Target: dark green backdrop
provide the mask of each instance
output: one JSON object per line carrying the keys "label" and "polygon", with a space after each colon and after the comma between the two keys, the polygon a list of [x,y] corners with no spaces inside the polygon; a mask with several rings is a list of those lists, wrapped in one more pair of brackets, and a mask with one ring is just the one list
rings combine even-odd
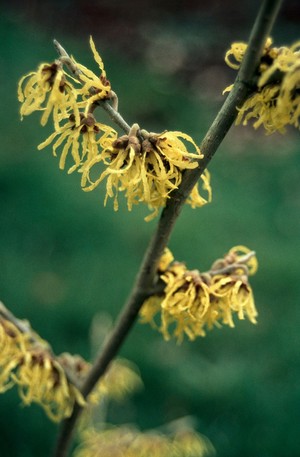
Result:
{"label": "dark green backdrop", "polygon": [[[1,50],[0,215],[0,298],[17,316],[28,318],[36,330],[51,343],[56,352],[71,351],[90,358],[95,349],[95,341],[90,341],[90,327],[95,313],[99,314],[99,341],[107,322],[118,313],[128,293],[155,223],[143,223],[146,209],[138,208],[128,214],[123,203],[118,213],[113,212],[111,202],[103,209],[104,188],[85,194],[80,190],[79,176],[59,171],[50,149],[39,152],[36,147],[51,131],[50,127],[40,128],[36,114],[20,123],[16,98],[16,85],[20,76],[56,56],[50,40],[55,37],[80,61],[95,70],[87,39],[91,32],[105,62],[108,75],[120,99],[120,109],[129,123],[138,122],[145,128],[156,131],[167,129],[186,131],[199,142],[222,101],[221,91],[235,75],[222,64],[223,54],[232,41],[247,38],[258,3],[242,2],[234,9],[235,2],[203,2],[202,6],[189,2],[162,2],[158,5],[145,1],[139,2],[28,2],[22,7],[13,2],[5,4],[0,20]],[[299,283],[300,175],[299,132],[291,131],[285,136],[275,135],[268,137],[249,128],[238,127],[232,130],[209,167],[212,175],[213,202],[200,210],[185,209],[175,229],[170,245],[178,260],[185,260],[191,268],[206,269],[216,257],[222,256],[232,245],[243,244],[257,251],[260,267],[252,281],[259,313],[258,326],[240,321],[234,330],[226,328],[214,330],[204,339],[178,346],[173,342],[166,342],[148,326],[136,325],[121,352],[139,366],[146,389],[125,404],[111,407],[110,420],[115,423],[136,422],[141,429],[152,428],[185,415],[193,415],[197,420],[197,429],[212,441],[219,457],[297,457],[300,450],[299,427],[300,420]],[[38,406],[22,408],[16,389],[0,396],[0,457],[35,457],[50,455],[56,431]],[[273,36],[288,43],[296,40],[297,2],[287,2]]]}

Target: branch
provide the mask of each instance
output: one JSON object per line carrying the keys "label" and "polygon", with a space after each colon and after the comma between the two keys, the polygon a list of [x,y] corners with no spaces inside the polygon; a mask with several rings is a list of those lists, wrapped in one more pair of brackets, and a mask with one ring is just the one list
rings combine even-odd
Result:
{"label": "branch", "polygon": [[[153,282],[155,277],[157,264],[168,241],[176,221],[180,213],[185,200],[212,158],[237,116],[237,108],[243,104],[253,89],[253,80],[265,42],[270,33],[280,7],[282,0],[265,0],[261,7],[251,33],[246,53],[233,88],[211,126],[201,144],[200,149],[204,156],[199,163],[198,168],[185,172],[180,186],[172,195],[162,213],[159,222],[146,251],[132,291],[116,322],[115,326],[105,343],[101,353],[96,360],[82,388],[82,392],[85,397],[89,394],[99,379],[105,373],[107,367],[118,351],[132,327],[145,300],[151,293]],[[55,457],[66,457],[78,417],[82,409],[77,404],[71,417],[64,421],[59,436],[55,453]]]}
{"label": "branch", "polygon": [[235,262],[231,264],[225,266],[221,268],[212,268],[203,274],[207,274],[210,276],[222,275],[231,273],[231,272],[236,270],[239,268],[243,269],[246,274],[248,270],[247,263],[250,259],[256,255],[255,251],[250,251],[250,252],[241,257]]}
{"label": "branch", "polygon": [[4,318],[6,320],[10,321],[20,332],[26,334],[24,333],[29,334],[30,343],[31,342],[35,344],[40,345],[41,345],[41,343],[36,337],[30,326],[29,322],[26,320],[22,320],[17,318],[6,308],[4,304],[0,301],[0,317]]}
{"label": "branch", "polygon": [[120,114],[108,101],[109,100],[102,100],[98,102],[98,105],[104,109],[108,114],[112,120],[114,122],[126,133],[128,134],[130,130],[130,126],[129,125]]}
{"label": "branch", "polygon": [[[239,269],[243,270],[244,274],[248,276],[249,270],[247,266],[247,262],[256,255],[255,251],[251,251],[248,253],[241,257],[233,263],[219,268],[215,268],[212,266],[210,270],[203,272],[196,269],[192,270],[187,270],[186,273],[188,276],[194,272],[200,277],[209,279],[215,276],[220,275],[227,275]],[[160,296],[164,295],[164,292],[166,287],[166,283],[158,275],[157,280],[152,289],[151,296],[155,295]],[[218,260],[223,261],[223,259],[219,259],[215,262],[218,262]]]}

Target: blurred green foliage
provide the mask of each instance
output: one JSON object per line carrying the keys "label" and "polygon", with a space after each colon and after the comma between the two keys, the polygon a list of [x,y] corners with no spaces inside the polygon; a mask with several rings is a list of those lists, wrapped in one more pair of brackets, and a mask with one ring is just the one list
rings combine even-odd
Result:
{"label": "blurred green foliage", "polygon": [[[256,250],[260,265],[259,271],[252,280],[259,316],[258,326],[239,321],[234,330],[226,328],[210,332],[206,338],[176,346],[174,342],[164,342],[160,335],[147,326],[136,325],[120,353],[139,365],[146,389],[127,403],[111,407],[108,418],[115,423],[136,422],[142,429],[155,427],[184,415],[194,415],[198,420],[197,429],[212,441],[219,457],[295,457],[299,455],[300,389],[299,327],[300,323],[299,298],[300,160],[296,132],[268,137],[261,133],[240,127],[232,130],[209,167],[212,174],[213,202],[199,211],[185,208],[172,237],[170,246],[178,260],[184,260],[192,268],[205,269],[232,246],[242,244]],[[90,358],[95,346],[89,336],[94,313],[98,314],[105,330],[105,323],[116,316],[128,294],[155,222],[143,223],[146,208],[136,208],[128,214],[124,204],[118,213],[113,213],[111,201],[103,208],[104,188],[86,194],[81,191],[78,175],[59,171],[50,149],[39,152],[35,147],[51,132],[50,128],[40,128],[36,114],[20,123],[16,98],[16,84],[21,75],[36,68],[37,64],[55,57],[48,35],[9,16],[2,16],[0,25],[2,49],[0,58],[4,76],[0,86],[1,99],[0,208],[0,300],[18,316],[28,318],[35,329],[52,344],[55,352],[69,351]],[[199,141],[220,104],[191,97],[181,84],[169,76],[152,73],[138,62],[127,64],[125,55],[109,54],[106,49],[105,61],[107,71],[120,98],[121,111],[129,122],[137,121],[150,130],[184,130]],[[1,457],[29,457],[47,455],[54,443],[55,427],[38,407],[20,408],[20,401],[14,389],[0,397]],[[93,63],[87,43],[68,36],[63,44],[78,59],[90,67]],[[105,114],[99,115],[106,122]]]}

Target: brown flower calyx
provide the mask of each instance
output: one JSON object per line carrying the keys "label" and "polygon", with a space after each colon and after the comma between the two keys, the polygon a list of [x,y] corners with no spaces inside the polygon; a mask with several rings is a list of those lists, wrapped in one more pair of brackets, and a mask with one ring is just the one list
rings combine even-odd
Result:
{"label": "brown flower calyx", "polygon": [[[49,65],[45,65],[42,69],[42,73],[45,74],[49,73],[49,77],[45,80],[49,83],[50,88],[52,88],[54,84],[55,79],[59,70],[62,70],[62,65],[60,61],[56,59],[56,61]],[[59,84],[59,90],[62,94],[64,92],[66,81],[64,74],[62,74],[61,77]]]}
{"label": "brown flower calyx", "polygon": [[140,128],[138,124],[133,124],[128,134],[129,135],[123,135],[118,138],[112,143],[112,147],[115,149],[120,150],[124,150],[128,151],[132,148],[136,154],[142,153],[140,152],[144,149],[142,149],[142,140],[140,137]]}
{"label": "brown flower calyx", "polygon": [[112,148],[119,150],[124,150],[128,151],[131,148],[133,148],[136,154],[140,153],[141,151],[141,144],[139,139],[135,136],[123,135],[115,140],[112,144]]}
{"label": "brown flower calyx", "polygon": [[[88,112],[87,116],[82,113],[79,114],[80,118],[80,133],[84,134],[88,131],[88,127],[93,127],[93,131],[98,134],[100,130],[99,128],[96,124],[96,120],[93,114]],[[69,117],[69,121],[74,124],[74,126],[72,126],[73,131],[77,126],[76,125],[76,118],[73,112]]]}

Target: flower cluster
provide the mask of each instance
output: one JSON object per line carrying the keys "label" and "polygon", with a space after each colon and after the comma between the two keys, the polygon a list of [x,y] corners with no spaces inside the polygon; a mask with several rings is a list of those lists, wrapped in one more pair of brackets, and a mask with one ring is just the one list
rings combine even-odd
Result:
{"label": "flower cluster", "polygon": [[[81,406],[96,405],[104,398],[120,400],[142,386],[142,381],[135,366],[125,359],[120,359],[111,363],[108,369],[86,401],[76,386],[82,385],[92,365],[79,356],[66,353],[54,356],[47,342],[42,339],[27,325],[23,332],[14,323],[0,315],[0,393],[4,392],[14,386],[18,386],[19,393],[24,404],[38,403],[42,406],[50,419],[57,422],[71,415],[75,402]],[[7,311],[2,303],[1,308]]]}
{"label": "flower cluster", "polygon": [[[279,130],[280,134],[285,132],[285,126],[290,125],[299,128],[300,104],[300,42],[295,43],[292,47],[272,47],[272,41],[269,37],[265,45],[258,70],[257,79],[257,89],[246,101],[239,109],[236,124],[241,124],[246,125],[250,119],[254,119],[253,126],[255,129],[262,125],[269,134]],[[242,61],[248,45],[244,43],[234,43],[227,52],[225,58],[226,63],[233,69],[238,69]],[[232,86],[229,86],[224,92],[231,90]]]}
{"label": "flower cluster", "polygon": [[2,393],[11,388],[15,384],[11,376],[14,370],[19,364],[23,354],[25,353],[28,342],[22,333],[10,322],[0,317],[0,351],[1,355],[0,362],[0,392]]}
{"label": "flower cluster", "polygon": [[116,132],[110,127],[96,121],[95,116],[91,113],[84,114],[80,112],[79,123],[77,123],[75,115],[71,114],[63,126],[60,127],[43,142],[38,147],[39,151],[52,143],[56,139],[53,145],[53,156],[57,155],[57,149],[64,143],[60,156],[59,165],[60,170],[65,168],[68,153],[72,158],[72,163],[67,172],[71,173],[80,167],[84,163],[89,163],[97,157],[99,148],[105,147],[117,138]]}
{"label": "flower cluster", "polygon": [[56,422],[71,415],[75,402],[83,406],[85,402],[78,389],[68,380],[64,370],[61,365],[52,354],[47,344],[43,341],[39,339],[38,344],[35,338],[34,342],[29,333],[22,332],[11,322],[1,317],[0,322],[0,392],[3,392],[10,388],[14,385],[18,386],[19,393],[25,405],[28,405],[34,402],[40,404],[44,409],[49,418]]}
{"label": "flower cluster", "polygon": [[[45,63],[41,64],[36,72],[31,72],[20,79],[18,87],[18,100],[22,103],[20,111],[21,117],[29,115],[35,111],[43,111],[41,122],[43,126],[48,122],[51,111],[53,114],[53,119],[55,128],[59,129],[59,121],[63,118],[68,117],[70,113],[75,113],[77,119],[79,119],[79,111],[76,101],[77,97],[77,93],[72,84],[66,78],[61,62],[57,60],[52,63]],[[23,87],[26,80],[25,88]]]}
{"label": "flower cluster", "polygon": [[114,456],[121,457],[146,457],[150,456],[161,457],[202,457],[212,455],[213,451],[213,447],[209,441],[192,430],[188,429],[183,430],[171,435],[167,435],[153,431],[143,433],[132,427],[125,426],[119,427],[107,427],[100,431],[90,428],[83,432],[81,437],[82,441],[75,453],[74,457],[109,457]]}
{"label": "flower cluster", "polygon": [[[41,124],[45,126],[52,112],[55,132],[48,139],[39,145],[37,149],[42,149],[57,139],[53,145],[53,154],[56,155],[56,150],[64,143],[61,154],[59,165],[62,170],[65,166],[66,158],[70,151],[74,165],[69,168],[69,172],[75,171],[83,161],[89,160],[97,154],[98,148],[103,146],[107,137],[116,138],[116,132],[110,127],[96,121],[92,113],[99,101],[111,98],[112,94],[110,83],[107,79],[103,63],[96,49],[93,41],[90,37],[90,45],[95,59],[101,71],[100,78],[87,68],[68,56],[63,56],[52,63],[44,63],[39,66],[38,70],[22,77],[18,86],[18,99],[22,103],[20,111],[22,117],[36,111],[42,111]],[[64,70],[64,66],[68,67],[74,76],[71,76]]]}
{"label": "flower cluster", "polygon": [[[90,46],[101,73],[99,78],[91,71],[68,56],[58,43],[61,56],[52,63],[42,63],[36,72],[31,72],[20,80],[18,90],[18,97],[21,104],[21,117],[28,115],[35,111],[42,111],[41,124],[45,125],[52,114],[55,131],[37,147],[40,150],[52,144],[53,156],[59,155],[59,169],[67,168],[69,173],[77,171],[82,174],[81,185],[86,192],[96,188],[102,181],[106,179],[106,194],[104,205],[110,197],[114,199],[114,209],[118,210],[118,192],[124,192],[128,209],[141,202],[147,204],[152,213],[145,219],[149,220],[156,216],[160,208],[164,206],[172,191],[178,188],[182,180],[182,174],[185,170],[196,168],[202,156],[199,149],[190,136],[180,132],[164,132],[160,134],[148,133],[134,124],[129,133],[118,137],[117,132],[110,126],[97,122],[94,113],[101,100],[114,100],[116,96],[112,90],[101,59],[91,37]],[[193,208],[201,206],[211,199],[211,191],[208,171],[202,175],[203,187],[208,193],[208,198],[201,197],[196,185],[186,201]],[[64,70],[65,65],[72,76]]]}
{"label": "flower cluster", "polygon": [[[199,159],[203,157],[200,153],[199,149],[190,136],[179,132],[171,132],[167,131],[159,134],[144,132],[140,133],[139,126],[135,124],[128,135],[123,135],[114,141],[100,153],[82,167],[82,185],[86,191],[92,191],[106,178],[106,192],[105,205],[108,197],[114,198],[114,209],[118,210],[118,191],[124,191],[127,199],[128,210],[131,210],[133,205],[142,202],[146,203],[153,212],[145,220],[150,220],[157,215],[159,208],[163,207],[172,190],[177,189],[182,179],[182,170],[197,168],[198,164],[194,159]],[[196,185],[187,201],[192,207],[198,207],[208,203],[206,199],[200,196]],[[208,200],[212,199],[208,172],[205,172],[202,177],[204,189],[208,192]],[[94,181],[91,175],[97,173],[95,167],[98,163],[108,165]],[[188,152],[185,142],[190,144],[195,152]]]}
{"label": "flower cluster", "polygon": [[[140,313],[142,323],[149,323],[160,330],[166,340],[171,339],[170,331],[179,343],[181,342],[186,334],[190,340],[194,340],[197,336],[205,336],[205,328],[209,329],[222,324],[234,327],[233,315],[237,315],[239,319],[248,318],[252,323],[256,323],[257,312],[255,306],[251,287],[248,281],[248,276],[255,273],[257,266],[257,261],[254,253],[241,245],[231,249],[225,257],[216,261],[208,272],[201,273],[197,270],[188,270],[184,263],[174,262],[171,253],[167,250],[162,257],[158,267],[159,280],[162,290],[145,301]],[[158,325],[155,320],[157,315],[161,317]]]}

